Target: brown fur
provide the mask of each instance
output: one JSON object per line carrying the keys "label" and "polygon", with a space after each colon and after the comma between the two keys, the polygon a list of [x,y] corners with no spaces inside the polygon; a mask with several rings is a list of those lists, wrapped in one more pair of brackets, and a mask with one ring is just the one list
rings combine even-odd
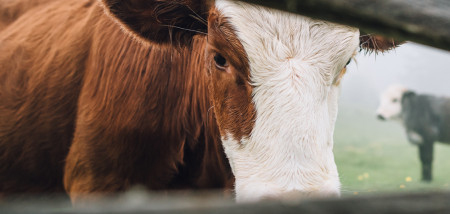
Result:
{"label": "brown fur", "polygon": [[1,0],[0,3],[0,31],[2,30],[8,25],[14,21],[24,13],[31,9],[35,9],[40,6],[44,5],[44,4],[52,1],[54,0],[36,0],[32,1],[16,0]]}
{"label": "brown fur", "polygon": [[134,32],[134,35],[138,37],[151,40],[160,43],[171,43],[176,42],[180,44],[188,43],[198,32],[202,32],[206,34],[206,20],[208,16],[208,11],[210,7],[209,1],[193,0],[174,0],[170,1],[164,0],[156,0],[148,1],[136,0],[132,1],[112,0],[101,0],[108,14],[116,18],[116,20],[122,24],[122,27],[126,28],[129,32]]}
{"label": "brown fur", "polygon": [[[84,65],[90,43],[88,39],[92,32],[79,30],[94,24],[85,16],[92,13],[92,8],[86,8],[84,3],[61,1],[52,2],[38,10],[31,10],[16,20],[15,24],[7,27],[0,35],[0,173],[0,193],[5,194],[23,192],[46,192],[63,191],[62,176],[64,160],[68,151],[73,134],[77,103],[84,71]],[[26,5],[26,1],[16,1],[22,5]],[[45,19],[38,19],[34,17],[48,17]],[[62,10],[53,10],[61,6]],[[72,11],[71,15],[65,11]]]}
{"label": "brown fur", "polygon": [[225,17],[213,9],[208,21],[209,25],[208,46],[208,50],[207,61],[214,62],[213,58],[215,54],[219,53],[225,57],[229,62],[230,66],[223,70],[218,69],[213,62],[210,66],[211,79],[212,78],[210,89],[214,99],[214,108],[216,113],[219,126],[222,136],[226,136],[226,131],[233,135],[233,139],[242,139],[242,137],[248,137],[253,129],[255,116],[255,109],[252,100],[252,87],[250,84],[250,72],[249,63],[244,48],[236,36],[235,31]]}
{"label": "brown fur", "polygon": [[65,164],[64,184],[66,189],[74,200],[84,193],[122,191],[136,184],[142,184],[151,189],[220,188],[232,185],[232,176],[220,143],[220,137],[211,107],[207,84],[208,77],[204,63],[206,37],[202,35],[193,37],[191,44],[175,49],[168,45],[144,45],[130,38],[107,16],[95,1],[83,0],[55,0],[40,10],[34,10],[24,14],[16,24],[9,26],[0,36],[0,63],[3,67],[0,71],[0,176],[0,192],[4,194],[18,193],[63,191],[63,169]]}
{"label": "brown fur", "polygon": [[386,51],[390,50],[396,47],[402,43],[402,42],[395,41],[394,39],[390,38],[386,38],[382,36],[378,35],[366,34],[362,32],[361,31],[360,42],[360,48],[365,51],[370,53],[375,52],[376,54],[381,52],[382,53]]}

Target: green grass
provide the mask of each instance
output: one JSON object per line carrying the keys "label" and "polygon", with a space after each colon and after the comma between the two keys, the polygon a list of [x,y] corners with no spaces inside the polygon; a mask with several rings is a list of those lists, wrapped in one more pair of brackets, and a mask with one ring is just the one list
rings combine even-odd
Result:
{"label": "green grass", "polygon": [[417,147],[410,144],[406,139],[403,129],[398,122],[390,121],[387,122],[377,121],[374,114],[370,110],[355,107],[347,108],[341,107],[336,125],[335,136],[334,153],[340,176],[342,185],[342,192],[343,196],[379,193],[413,192],[439,190],[450,190],[450,145],[438,143],[435,147],[435,153],[433,165],[433,181],[429,183],[420,182],[420,164]]}

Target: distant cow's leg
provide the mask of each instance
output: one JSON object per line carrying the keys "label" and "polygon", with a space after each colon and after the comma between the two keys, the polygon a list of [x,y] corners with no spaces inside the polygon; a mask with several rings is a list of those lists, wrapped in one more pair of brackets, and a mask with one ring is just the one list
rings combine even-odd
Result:
{"label": "distant cow's leg", "polygon": [[419,152],[420,158],[422,165],[422,180],[428,182],[430,182],[432,179],[432,171],[433,151],[433,147],[434,143],[432,142],[426,141],[424,144],[420,145],[419,146]]}
{"label": "distant cow's leg", "polygon": [[408,131],[407,134],[408,139],[411,143],[416,145],[420,145],[424,143],[423,137],[419,134],[416,132],[412,131]]}

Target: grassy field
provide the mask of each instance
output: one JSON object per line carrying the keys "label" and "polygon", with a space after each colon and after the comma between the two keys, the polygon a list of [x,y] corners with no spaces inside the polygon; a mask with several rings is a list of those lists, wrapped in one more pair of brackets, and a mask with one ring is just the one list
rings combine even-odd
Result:
{"label": "grassy field", "polygon": [[420,182],[420,164],[417,148],[407,142],[403,129],[398,122],[391,121],[387,122],[377,121],[372,109],[341,106],[338,118],[336,125],[334,150],[336,162],[338,167],[342,184],[342,192],[344,196],[367,194],[392,193],[409,191],[450,190],[450,145],[447,145],[438,143],[435,148],[435,155],[433,165],[433,181],[429,183]]}

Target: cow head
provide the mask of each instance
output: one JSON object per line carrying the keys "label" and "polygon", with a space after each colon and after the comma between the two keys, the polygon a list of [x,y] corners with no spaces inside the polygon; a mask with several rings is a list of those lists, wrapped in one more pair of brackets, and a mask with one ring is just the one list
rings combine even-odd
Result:
{"label": "cow head", "polygon": [[177,46],[189,45],[194,36],[203,36],[205,41],[205,62],[210,79],[210,91],[212,98],[212,103],[221,135],[225,151],[236,179],[235,188],[237,201],[251,201],[266,198],[276,198],[288,195],[313,196],[339,196],[340,184],[332,150],[334,125],[337,113],[337,102],[340,80],[345,72],[346,65],[355,54],[360,46],[368,48],[381,47],[380,45],[369,46],[375,42],[384,42],[388,50],[393,44],[366,36],[361,41],[358,29],[317,20],[235,1],[219,0],[213,3],[190,0],[181,1],[148,0],[131,0],[127,1],[101,0],[107,11],[129,32],[140,40],[169,44]]}
{"label": "cow head", "polygon": [[401,85],[393,85],[389,87],[381,94],[380,99],[380,104],[376,112],[377,112],[377,117],[381,120],[385,120],[400,119],[400,118],[402,111],[402,98],[405,92],[409,91],[408,90],[407,88]]}

